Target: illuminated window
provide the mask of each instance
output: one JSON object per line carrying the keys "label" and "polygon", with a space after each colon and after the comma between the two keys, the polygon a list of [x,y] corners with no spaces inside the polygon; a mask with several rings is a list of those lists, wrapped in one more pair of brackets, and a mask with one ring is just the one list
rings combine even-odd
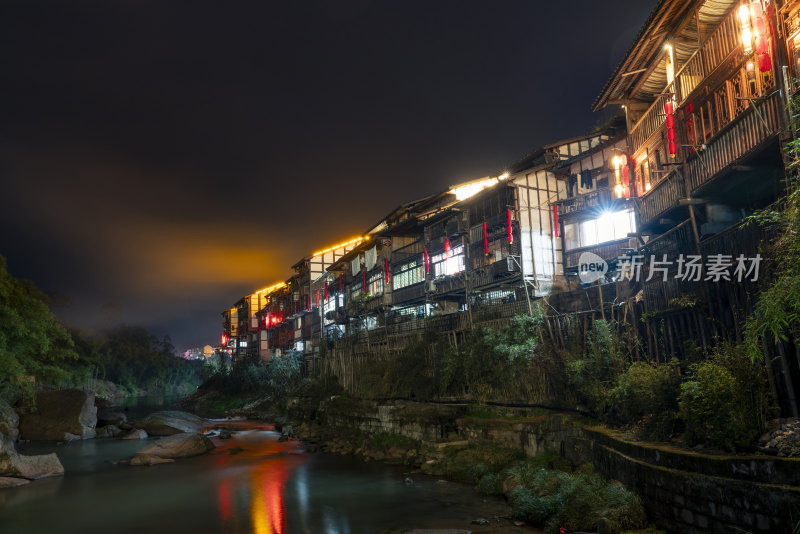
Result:
{"label": "illuminated window", "polygon": [[368,279],[367,292],[372,295],[378,295],[383,293],[384,273],[380,272],[377,272],[370,275]]}
{"label": "illuminated window", "polygon": [[462,244],[451,249],[449,258],[446,258],[444,252],[433,256],[431,260],[434,276],[438,277],[443,276],[450,276],[458,273],[464,271],[465,267],[464,254],[464,248]]}
{"label": "illuminated window", "polygon": [[597,245],[611,241],[624,239],[636,230],[634,214],[632,210],[621,210],[621,211],[605,213],[598,218],[564,225],[565,250],[569,250]]}
{"label": "illuminated window", "polygon": [[415,260],[401,265],[399,269],[394,271],[392,281],[392,285],[394,289],[398,289],[422,282],[424,281],[424,267],[421,260]]}

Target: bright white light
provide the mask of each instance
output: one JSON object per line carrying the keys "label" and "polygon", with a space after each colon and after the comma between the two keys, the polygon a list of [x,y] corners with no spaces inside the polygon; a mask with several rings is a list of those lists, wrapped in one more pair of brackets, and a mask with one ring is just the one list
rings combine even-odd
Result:
{"label": "bright white light", "polygon": [[749,24],[750,11],[747,5],[743,4],[739,8],[739,15],[740,21],[743,26]]}
{"label": "bright white light", "polygon": [[467,199],[483,190],[496,184],[499,182],[499,178],[490,178],[483,180],[474,182],[455,187],[450,190],[450,193],[455,195],[457,200],[461,201]]}
{"label": "bright white light", "polygon": [[504,173],[498,177],[498,179],[503,180],[509,178],[510,174],[507,172]]}
{"label": "bright white light", "polygon": [[624,190],[622,185],[618,183],[615,188],[615,191],[618,198],[621,198]]}

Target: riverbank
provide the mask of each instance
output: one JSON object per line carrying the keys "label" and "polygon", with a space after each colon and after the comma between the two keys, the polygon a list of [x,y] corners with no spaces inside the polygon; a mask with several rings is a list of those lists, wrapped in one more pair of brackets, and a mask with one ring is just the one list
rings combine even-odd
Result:
{"label": "riverbank", "polygon": [[[528,462],[530,468],[548,468],[581,475],[591,466],[599,475],[623,483],[639,495],[651,521],[668,531],[687,533],[743,531],[757,533],[792,532],[797,520],[794,515],[800,504],[800,464],[797,460],[758,455],[721,456],[685,451],[666,445],[631,441],[629,437],[578,415],[540,409],[498,408],[402,401],[380,402],[333,396],[331,397],[291,397],[283,409],[262,410],[257,415],[276,420],[286,433],[318,443],[323,450],[355,455],[368,461],[386,461],[404,465],[409,471],[463,479],[474,484],[492,486],[491,480],[481,480],[488,475],[508,474],[496,465],[483,473],[469,470],[480,463],[491,463],[492,455],[504,450],[517,454],[514,460]],[[508,487],[502,491],[509,498]],[[488,458],[480,454],[489,450]]]}

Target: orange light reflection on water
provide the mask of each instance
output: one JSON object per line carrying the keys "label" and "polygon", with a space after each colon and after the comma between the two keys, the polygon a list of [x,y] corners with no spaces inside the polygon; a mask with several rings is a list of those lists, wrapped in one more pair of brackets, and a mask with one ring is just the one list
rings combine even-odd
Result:
{"label": "orange light reflection on water", "polygon": [[[238,515],[237,498],[248,510],[253,534],[285,534],[285,513],[284,490],[292,472],[296,466],[306,461],[305,455],[291,454],[298,444],[295,442],[280,442],[259,432],[242,433],[234,434],[234,438],[218,444],[222,450],[217,457],[217,465],[231,470],[231,475],[222,479],[217,486],[217,499],[220,518],[224,526],[231,527],[238,531]],[[227,427],[235,426],[244,431],[254,428],[263,428],[263,424],[252,422],[238,422],[234,425],[226,423]],[[225,451],[237,446],[244,450],[238,454],[230,455]]]}

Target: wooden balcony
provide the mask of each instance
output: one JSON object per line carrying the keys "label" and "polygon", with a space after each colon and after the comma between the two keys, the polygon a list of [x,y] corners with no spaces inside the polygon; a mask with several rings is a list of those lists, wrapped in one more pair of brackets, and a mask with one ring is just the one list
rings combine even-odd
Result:
{"label": "wooden balcony", "polygon": [[612,192],[610,189],[601,189],[594,191],[579,195],[555,202],[553,203],[558,205],[559,215],[561,217],[591,209],[604,208],[610,205],[616,201]]}
{"label": "wooden balcony", "polygon": [[689,186],[692,192],[704,185],[722,171],[744,159],[779,133],[782,126],[783,100],[779,92],[775,91],[770,95],[754,101],[706,144],[706,149],[692,155],[686,165],[686,173]]}
{"label": "wooden balcony", "polygon": [[419,283],[398,289],[393,290],[392,294],[393,300],[393,305],[400,305],[417,300],[423,299],[425,295],[425,286],[424,282]]}
{"label": "wooden balcony", "polygon": [[663,92],[651,105],[644,114],[632,128],[629,133],[630,143],[634,156],[636,156],[641,148],[645,147],[651,139],[665,127],[666,118],[664,108],[664,104],[670,100],[674,91],[674,83],[668,85]]}
{"label": "wooden balcony", "polygon": [[652,189],[641,198],[639,217],[640,215],[640,225],[645,226],[658,218],[673,208],[677,206],[677,201],[686,196],[684,183],[679,172],[673,171],[665,176],[664,178],[654,185]]}
{"label": "wooden balcony", "polygon": [[571,250],[564,253],[564,264],[565,268],[574,268],[578,266],[580,255],[585,252],[590,252],[595,254],[606,260],[610,260],[615,259],[622,255],[631,248],[631,240],[627,238],[622,239],[587,247],[583,247]]}
{"label": "wooden balcony", "polygon": [[718,69],[730,61],[739,48],[741,30],[737,17],[737,10],[735,7],[703,43],[699,49],[688,59],[676,74],[677,84],[677,99],[679,106],[683,105],[700,85],[708,78],[715,74]]}

